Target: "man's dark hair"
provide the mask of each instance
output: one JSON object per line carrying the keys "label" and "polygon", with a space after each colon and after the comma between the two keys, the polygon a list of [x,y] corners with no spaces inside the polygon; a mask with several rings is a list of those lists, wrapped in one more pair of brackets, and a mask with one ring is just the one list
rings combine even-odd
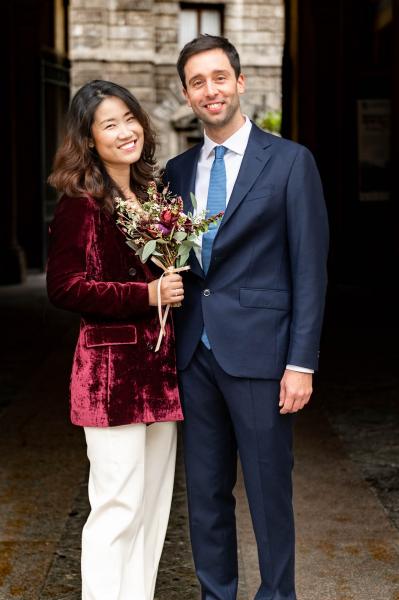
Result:
{"label": "man's dark hair", "polygon": [[241,72],[240,58],[236,49],[229,41],[227,38],[220,36],[216,36],[205,34],[201,34],[200,36],[187,43],[180,52],[177,63],[177,70],[183,86],[186,90],[186,85],[184,69],[187,62],[192,56],[209,50],[220,49],[226,54],[237,78],[238,78]]}

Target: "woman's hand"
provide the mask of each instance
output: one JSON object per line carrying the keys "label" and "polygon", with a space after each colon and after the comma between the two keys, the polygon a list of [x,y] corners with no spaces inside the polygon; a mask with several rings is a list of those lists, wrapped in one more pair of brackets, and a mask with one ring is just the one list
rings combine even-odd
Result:
{"label": "woman's hand", "polygon": [[[161,283],[161,303],[162,305],[182,302],[184,298],[184,290],[182,277],[178,274],[171,274],[163,276]],[[157,306],[157,293],[158,279],[148,283],[149,302],[150,306]]]}

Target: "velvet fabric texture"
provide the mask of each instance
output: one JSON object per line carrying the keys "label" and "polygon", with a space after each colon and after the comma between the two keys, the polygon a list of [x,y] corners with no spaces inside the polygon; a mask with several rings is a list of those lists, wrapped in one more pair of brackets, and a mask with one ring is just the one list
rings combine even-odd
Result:
{"label": "velvet fabric texture", "polygon": [[75,425],[101,427],[183,419],[178,391],[175,361],[173,326],[169,318],[166,326],[166,334],[158,352],[154,352],[159,332],[157,309],[148,305],[148,283],[157,277],[147,264],[143,264],[127,245],[124,236],[115,223],[115,217],[105,210],[91,197],[73,198],[63,196],[58,205],[50,230],[50,245],[47,269],[47,287],[49,299],[56,307],[81,313],[80,331],[73,362],[70,391],[71,419]]}

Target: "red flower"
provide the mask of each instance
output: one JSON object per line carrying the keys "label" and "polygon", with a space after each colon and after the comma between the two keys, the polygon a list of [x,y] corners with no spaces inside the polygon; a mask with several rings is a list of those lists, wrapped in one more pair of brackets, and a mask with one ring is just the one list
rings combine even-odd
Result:
{"label": "red flower", "polygon": [[[148,235],[154,239],[158,238],[159,236],[159,230],[156,224],[151,227],[146,227],[144,228]],[[153,229],[156,228],[157,230]]]}
{"label": "red flower", "polygon": [[167,227],[171,227],[176,223],[178,219],[178,215],[174,215],[171,210],[167,209],[166,209],[164,210],[163,210],[160,216],[161,223],[165,226]]}

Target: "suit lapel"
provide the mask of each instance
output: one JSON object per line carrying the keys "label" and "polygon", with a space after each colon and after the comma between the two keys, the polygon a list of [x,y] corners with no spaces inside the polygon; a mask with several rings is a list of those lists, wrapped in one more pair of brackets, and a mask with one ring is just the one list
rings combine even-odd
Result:
{"label": "suit lapel", "polygon": [[271,157],[271,150],[272,138],[253,124],[246,150],[244,154],[240,169],[223,218],[220,225],[219,230],[220,231],[236,210],[248,192],[251,188]]}
{"label": "suit lapel", "polygon": [[200,143],[193,148],[186,154],[185,159],[180,166],[181,170],[179,174],[181,183],[179,187],[180,195],[182,196],[184,205],[184,210],[186,213],[193,212],[193,208],[190,193],[195,193],[195,185],[197,166],[202,143]]}
{"label": "suit lapel", "polygon": [[[248,192],[251,188],[271,157],[270,147],[272,143],[272,137],[261,130],[257,126],[253,124],[247,146],[236,181],[223,218],[220,224],[218,232],[215,239],[219,236],[219,232],[234,213]],[[198,144],[191,151],[187,152],[184,160],[180,166],[181,169],[179,190],[183,199],[185,212],[194,212],[191,201],[190,192],[195,192],[195,183],[198,160],[202,144]],[[202,278],[206,277],[196,256],[193,249],[190,254],[189,263],[192,273]]]}
{"label": "suit lapel", "polygon": [[[192,205],[190,193],[195,193],[195,184],[198,161],[202,143],[200,143],[187,153],[184,161],[182,161],[180,177],[181,185],[177,188],[181,191],[181,195],[183,199],[184,209],[184,213],[194,212],[193,205]],[[205,276],[200,264],[195,254],[194,250],[191,250],[188,263],[190,265],[192,273],[204,279]]]}

